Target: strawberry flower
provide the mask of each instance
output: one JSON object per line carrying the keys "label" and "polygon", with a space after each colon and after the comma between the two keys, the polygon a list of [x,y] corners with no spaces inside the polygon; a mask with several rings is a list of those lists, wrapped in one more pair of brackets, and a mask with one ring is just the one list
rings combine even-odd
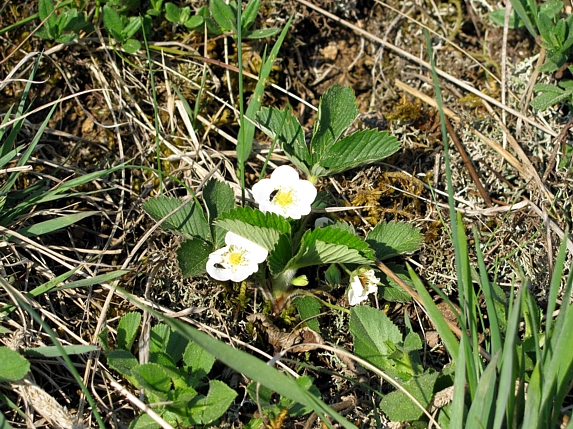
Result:
{"label": "strawberry flower", "polygon": [[348,291],[348,299],[351,306],[357,305],[361,302],[366,300],[369,294],[377,291],[377,284],[379,283],[380,279],[375,276],[374,270],[370,269],[365,269],[365,267],[361,267],[351,276],[350,287]]}
{"label": "strawberry flower", "polygon": [[263,213],[270,212],[275,213],[287,218],[300,219],[301,216],[309,214],[311,210],[311,205],[315,199],[317,194],[317,190],[311,182],[307,180],[301,180],[297,171],[290,166],[284,165],[275,169],[270,178],[264,179],[260,181],[253,186],[252,191],[255,201],[259,204],[259,208]]}
{"label": "strawberry flower", "polygon": [[268,251],[262,247],[232,232],[228,232],[225,237],[226,246],[210,254],[206,266],[207,273],[213,278],[220,281],[230,280],[234,282],[241,282],[258,270],[258,264],[264,262],[267,257]]}

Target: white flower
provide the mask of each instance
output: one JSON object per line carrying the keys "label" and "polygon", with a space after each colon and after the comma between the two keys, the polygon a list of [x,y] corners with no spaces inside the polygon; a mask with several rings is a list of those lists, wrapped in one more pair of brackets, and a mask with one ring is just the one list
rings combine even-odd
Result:
{"label": "white flower", "polygon": [[368,295],[377,291],[377,285],[380,280],[375,275],[374,270],[370,269],[364,270],[359,268],[357,274],[355,274],[351,277],[350,288],[348,291],[348,296],[349,304],[353,306],[367,299]]}
{"label": "white flower", "polygon": [[259,205],[259,209],[264,213],[269,212],[275,213],[287,218],[300,219],[302,215],[310,214],[312,202],[316,199],[317,191],[312,183],[306,180],[300,180],[298,172],[291,167],[284,165],[275,169],[270,178],[261,180],[253,186],[252,190],[254,198]]}
{"label": "white flower", "polygon": [[225,239],[226,246],[210,254],[206,265],[206,269],[209,275],[213,278],[220,281],[232,280],[234,282],[239,282],[244,280],[258,270],[258,264],[264,261],[267,257],[268,251],[259,245],[231,232],[227,232]]}

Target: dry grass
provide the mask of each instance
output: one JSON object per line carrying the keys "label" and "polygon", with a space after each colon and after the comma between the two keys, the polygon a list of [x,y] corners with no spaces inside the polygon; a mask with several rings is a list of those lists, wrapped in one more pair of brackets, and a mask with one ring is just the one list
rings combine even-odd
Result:
{"label": "dry grass", "polygon": [[[426,26],[431,32],[446,103],[455,130],[492,204],[487,205],[458,150],[451,155],[457,207],[464,215],[470,238],[472,226],[477,229],[488,266],[497,269],[497,283],[504,288],[519,284],[526,275],[542,305],[552,262],[563,233],[573,227],[573,168],[560,165],[570,134],[557,138],[571,114],[555,107],[539,113],[528,108],[528,91],[536,76],[538,46],[522,31],[510,31],[504,38],[503,29],[492,27],[486,15],[495,2],[341,1],[264,1],[260,22],[281,27],[291,13],[296,17],[273,78],[275,86],[266,93],[264,104],[281,107],[290,102],[306,131],[311,129],[319,96],[335,82],[354,87],[362,113],[375,112],[375,121],[365,116],[355,127],[384,126],[402,142],[402,150],[384,164],[353,172],[321,184],[334,206],[363,205],[370,207],[336,214],[365,231],[382,219],[406,221],[421,228],[427,239],[422,249],[409,259],[425,281],[450,292],[455,288],[453,249],[441,220],[448,217],[441,137],[422,32]],[[230,285],[217,284],[205,277],[184,280],[179,273],[174,255],[178,239],[161,231],[141,210],[142,201],[160,191],[156,154],[159,147],[162,170],[182,182],[163,176],[162,190],[171,196],[187,196],[184,185],[198,192],[210,176],[229,182],[238,197],[241,188],[234,169],[237,128],[236,57],[231,41],[208,39],[166,25],[155,32],[151,61],[154,72],[159,120],[155,122],[148,60],[144,51],[125,57],[95,32],[76,44],[55,45],[33,37],[25,41],[22,28],[1,35],[3,61],[0,65],[1,113],[19,98],[34,58],[44,51],[33,89],[34,107],[45,107],[29,116],[21,141],[29,140],[46,114],[46,105],[63,97],[28,167],[16,185],[23,190],[45,176],[53,186],[72,177],[128,163],[132,168],[121,169],[82,188],[79,195],[59,204],[42,204],[7,228],[1,225],[0,234],[66,213],[94,210],[99,213],[63,231],[42,238],[0,241],[0,274],[23,293],[73,268],[80,267],[76,278],[91,277],[121,268],[131,272],[117,281],[84,289],[66,289],[37,297],[32,303],[64,344],[98,344],[98,336],[105,326],[113,337],[120,316],[135,308],[115,293],[118,286],[144,298],[165,314],[178,317],[269,359],[273,352],[263,329],[257,336],[246,318],[264,310],[261,293],[249,288],[246,306],[238,301],[239,292]],[[6,415],[15,427],[82,427],[97,426],[66,367],[60,359],[32,359],[33,372],[8,395],[26,415],[26,419],[9,410]],[[143,409],[130,385],[106,368],[103,353],[76,356],[74,361],[97,402],[107,426],[121,428]],[[364,393],[350,383],[315,372],[320,390],[335,404],[350,400],[349,417],[365,426],[374,425]],[[24,311],[16,311],[2,323],[11,333],[19,333],[18,349],[50,345],[46,333]],[[269,146],[268,139],[258,132],[247,170],[250,185],[257,179]],[[343,317],[333,312],[325,316],[326,340],[344,345],[350,341]],[[253,403],[237,401],[220,425],[239,428],[255,410]],[[191,123],[174,89],[175,85],[193,106],[204,72],[206,77],[196,128]],[[337,373],[346,373],[346,366],[333,354],[295,356]],[[35,1],[10,6],[0,17],[0,28],[17,21],[36,8]],[[256,74],[264,44],[248,41],[244,59],[250,72]],[[426,319],[413,303],[405,305],[419,330],[431,329]],[[222,368],[220,378],[236,389],[245,384],[241,376]],[[380,303],[394,318],[403,318],[403,303]],[[293,313],[275,323],[289,333],[299,323]],[[325,295],[327,300],[344,305],[343,291],[337,290]],[[287,161],[279,150],[271,155],[270,168]],[[48,416],[48,407],[68,417]],[[247,76],[246,87],[252,91],[254,80]],[[4,292],[0,302],[9,303],[12,298]],[[155,322],[147,316],[143,331]],[[573,244],[569,238],[569,262],[573,253]],[[439,354],[428,361],[442,362]],[[0,171],[1,184],[8,172]],[[11,336],[1,338],[8,345]]]}

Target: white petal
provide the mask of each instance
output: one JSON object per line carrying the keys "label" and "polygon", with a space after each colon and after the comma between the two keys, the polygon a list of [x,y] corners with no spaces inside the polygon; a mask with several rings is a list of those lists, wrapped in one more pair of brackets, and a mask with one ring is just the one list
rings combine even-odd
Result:
{"label": "white petal", "polygon": [[225,239],[226,245],[233,245],[242,248],[248,252],[248,257],[249,261],[257,264],[262,262],[266,259],[268,255],[268,251],[262,247],[255,243],[239,235],[229,231],[226,235]]}
{"label": "white petal", "polygon": [[283,165],[275,169],[271,175],[271,179],[280,183],[287,184],[295,182],[299,180],[299,175],[297,171],[291,167],[287,165]]}
{"label": "white petal", "polygon": [[208,260],[206,264],[206,270],[209,275],[216,280],[221,281],[225,281],[229,280],[231,275],[231,271],[227,269],[223,268],[218,268],[214,265],[218,264],[220,265],[223,260],[221,255],[229,251],[228,245],[210,254]]}
{"label": "white petal", "polygon": [[270,199],[270,195],[275,189],[272,179],[263,179],[254,185],[252,189],[253,197],[259,205],[259,209],[264,213],[268,212],[272,206]]}

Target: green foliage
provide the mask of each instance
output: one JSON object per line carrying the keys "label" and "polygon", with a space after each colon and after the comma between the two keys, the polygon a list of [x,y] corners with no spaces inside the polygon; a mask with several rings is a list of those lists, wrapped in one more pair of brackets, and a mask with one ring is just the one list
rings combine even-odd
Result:
{"label": "green foliage", "polygon": [[64,6],[56,12],[54,4],[52,0],[39,0],[38,7],[40,20],[45,21],[43,26],[34,34],[39,37],[49,40],[53,40],[58,43],[66,43],[71,41],[78,37],[78,33],[82,30],[88,31],[93,31],[92,24],[88,21],[86,12],[80,13],[76,7],[72,7]]}
{"label": "green foliage", "polygon": [[[573,80],[563,80],[558,83],[558,86],[547,84],[536,84],[534,87],[534,91],[541,93],[535,97],[530,103],[532,107],[540,110],[544,110],[555,104],[565,101],[571,106],[573,106]],[[573,71],[573,66],[568,68]]]}
{"label": "green foliage", "polygon": [[350,88],[333,85],[321,98],[311,141],[307,147],[302,127],[288,106],[284,111],[273,108],[264,108],[257,115],[257,120],[262,126],[264,131],[279,142],[290,161],[308,176],[312,182],[319,177],[340,173],[361,166],[370,164],[381,160],[396,152],[400,146],[396,138],[385,132],[374,130],[366,130],[341,138],[345,132],[355,119],[358,113],[355,96]]}
{"label": "green foliage", "polygon": [[423,236],[418,229],[404,223],[388,222],[382,221],[377,225],[367,234],[366,241],[374,250],[378,259],[382,261],[403,253],[410,253],[418,250],[423,240]]}
{"label": "green foliage", "polygon": [[6,347],[2,346],[0,349],[0,382],[14,382],[20,380],[25,377],[30,370],[30,364],[27,359],[23,357],[18,353]]}
{"label": "green foliage", "polygon": [[114,8],[107,3],[103,8],[103,19],[104,27],[117,43],[121,44],[124,50],[129,53],[133,53],[137,51],[141,48],[141,42],[132,37],[141,29],[142,21],[139,16],[126,16],[125,14],[121,14]]}
{"label": "green foliage", "polygon": [[[145,397],[150,404],[162,402],[164,404],[151,407],[165,420],[175,426],[180,425],[184,426],[213,424],[227,409],[238,394],[222,382],[215,380],[208,381],[207,395],[200,394],[198,390],[205,390],[205,380],[210,372],[215,361],[215,357],[196,343],[187,339],[178,332],[165,324],[156,325],[151,329],[150,336],[149,358],[147,363],[139,363],[136,357],[129,351],[141,321],[140,313],[132,312],[123,316],[119,323],[117,340],[118,348],[107,353],[108,365],[120,373],[138,389],[145,389]],[[159,428],[158,424],[151,420],[143,413],[130,424],[129,428]]]}
{"label": "green foliage", "polygon": [[[538,4],[533,0],[510,0],[514,10],[511,16],[510,23],[510,28],[518,28],[525,25],[533,37],[541,35],[541,44],[547,50],[545,64],[539,68],[541,72],[553,72],[559,69],[568,60],[573,44],[573,15],[564,18],[559,16],[564,6],[563,0],[552,0]],[[504,26],[505,8],[490,13],[490,17],[495,24],[500,26]]]}

